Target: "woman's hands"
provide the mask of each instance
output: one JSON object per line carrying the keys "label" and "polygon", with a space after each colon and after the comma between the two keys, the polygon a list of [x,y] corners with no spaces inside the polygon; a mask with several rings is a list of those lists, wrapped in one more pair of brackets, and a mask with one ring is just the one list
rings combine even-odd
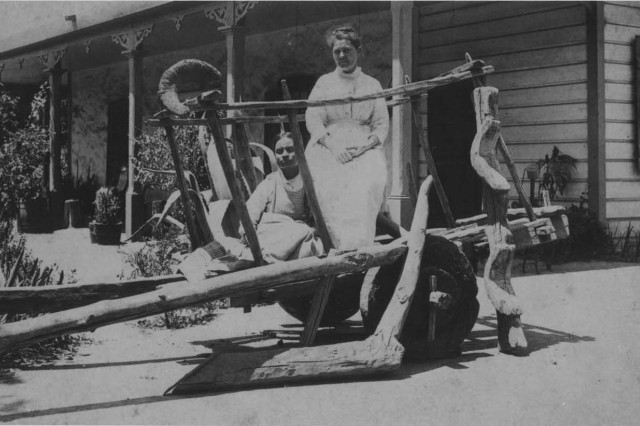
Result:
{"label": "woman's hands", "polygon": [[361,155],[365,152],[377,146],[380,142],[377,136],[372,134],[368,137],[367,142],[369,142],[365,145],[353,147],[348,147],[347,150],[351,155],[353,159]]}
{"label": "woman's hands", "polygon": [[343,164],[353,160],[361,155],[365,152],[377,146],[380,142],[377,136],[373,134],[369,136],[365,145],[350,147],[344,147],[339,144],[337,144],[330,140],[327,135],[319,139],[319,143],[323,145],[329,149],[337,160]]}
{"label": "woman's hands", "polygon": [[353,158],[352,154],[348,150],[348,149],[332,141],[329,137],[329,135],[325,135],[318,140],[319,143],[329,149],[335,157],[337,161],[344,164],[352,160]]}

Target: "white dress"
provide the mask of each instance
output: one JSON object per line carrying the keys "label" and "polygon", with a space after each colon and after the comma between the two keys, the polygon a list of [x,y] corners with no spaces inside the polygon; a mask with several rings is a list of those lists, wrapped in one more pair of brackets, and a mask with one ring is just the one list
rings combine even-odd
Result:
{"label": "white dress", "polygon": [[[357,103],[308,108],[306,112],[306,125],[311,137],[306,150],[306,154],[320,206],[332,240],[337,249],[346,250],[371,245],[375,237],[375,225],[376,217],[382,206],[387,173],[385,156],[381,148],[388,132],[389,118],[385,100],[379,99]],[[375,79],[363,73],[359,67],[351,74],[343,73],[339,68],[320,77],[309,96],[309,100],[340,98],[370,94],[383,90],[380,83]],[[370,134],[376,135],[381,144],[348,162],[343,164],[337,160],[329,149],[317,142],[320,137],[328,135],[327,140],[333,140],[346,147],[365,145]]]}

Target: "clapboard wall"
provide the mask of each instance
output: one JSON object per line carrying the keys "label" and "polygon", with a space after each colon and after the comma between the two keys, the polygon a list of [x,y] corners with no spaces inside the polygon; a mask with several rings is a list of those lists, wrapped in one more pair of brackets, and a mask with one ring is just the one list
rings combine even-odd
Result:
{"label": "clapboard wall", "polygon": [[638,112],[635,106],[637,85],[635,75],[635,37],[640,34],[640,3],[626,2],[604,3],[604,47],[605,69],[605,112],[606,134],[606,214],[611,227],[618,227],[620,233],[630,222],[635,229],[640,229],[640,174],[635,162],[637,138]]}
{"label": "clapboard wall", "polygon": [[[581,194],[587,191],[588,166],[587,133],[587,58],[586,37],[587,9],[578,2],[537,2],[439,2],[417,3],[419,17],[418,38],[418,74],[420,79],[427,79],[463,63],[465,52],[494,66],[496,71],[487,78],[487,84],[499,88],[499,118],[503,124],[503,134],[521,177],[526,166],[542,158],[556,146],[564,153],[572,155],[578,162],[572,181],[555,203],[568,205],[579,202]],[[421,158],[420,173],[423,178],[427,167]],[[512,184],[511,198],[518,198]],[[508,176],[507,169],[503,166],[503,173]]]}

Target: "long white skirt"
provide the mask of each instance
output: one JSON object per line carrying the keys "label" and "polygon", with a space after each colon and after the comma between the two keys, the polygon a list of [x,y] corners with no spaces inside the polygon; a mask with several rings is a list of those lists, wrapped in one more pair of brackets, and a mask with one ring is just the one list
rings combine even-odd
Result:
{"label": "long white skirt", "polygon": [[330,150],[317,143],[312,143],[307,147],[306,154],[321,210],[336,249],[345,250],[371,245],[375,239],[376,217],[382,206],[387,176],[386,163],[383,151],[377,148],[371,149],[348,163],[343,164],[336,160]]}

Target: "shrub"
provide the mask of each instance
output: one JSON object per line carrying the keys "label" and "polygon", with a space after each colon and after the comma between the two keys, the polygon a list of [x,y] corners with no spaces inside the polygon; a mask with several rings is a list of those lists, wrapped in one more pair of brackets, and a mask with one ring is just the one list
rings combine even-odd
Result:
{"label": "shrub", "polygon": [[[43,266],[40,260],[33,257],[26,248],[24,237],[16,233],[11,222],[6,214],[6,210],[0,210],[0,286],[35,286],[69,284],[76,283],[73,272],[65,276],[64,271],[59,271],[56,265],[48,266]],[[76,351],[77,344],[83,339],[79,337],[63,336],[42,342],[4,354],[0,359],[1,363],[23,364],[55,359],[61,356]],[[29,314],[0,314],[0,325],[21,320],[34,316]]]}
{"label": "shrub", "polygon": [[[171,192],[178,187],[175,175],[161,172],[174,171],[174,165],[168,145],[164,129],[155,128],[151,131],[143,134],[136,141],[137,152],[133,162],[136,181],[145,187]],[[198,128],[194,126],[178,126],[173,128],[179,153],[184,170],[192,172],[196,177],[200,190],[209,189],[210,187],[207,175],[205,160],[200,149],[198,139]]]}
{"label": "shrub", "polygon": [[601,258],[606,256],[612,252],[612,240],[606,228],[597,218],[594,212],[584,207],[584,201],[577,205],[573,205],[569,207],[567,214],[569,225],[570,234],[568,240],[568,248],[567,257],[570,259],[590,260],[596,258]]}
{"label": "shrub", "polygon": [[[174,273],[174,267],[179,264],[180,255],[189,251],[189,243],[185,236],[176,230],[170,229],[166,231],[159,227],[155,235],[157,239],[148,241],[141,249],[128,255],[125,260],[132,268],[130,279],[163,275],[169,275]],[[136,323],[142,328],[158,328],[177,329],[197,325],[206,324],[215,318],[217,309],[221,306],[222,302],[216,301],[202,304],[197,306],[174,310],[163,314],[140,320]]]}
{"label": "shrub", "polygon": [[4,145],[0,146],[0,196],[3,200],[3,204],[7,207],[9,215],[15,215],[20,202],[38,198],[45,190],[45,169],[44,165],[49,152],[49,138],[47,130],[32,125],[22,129],[18,130],[10,135]]}

